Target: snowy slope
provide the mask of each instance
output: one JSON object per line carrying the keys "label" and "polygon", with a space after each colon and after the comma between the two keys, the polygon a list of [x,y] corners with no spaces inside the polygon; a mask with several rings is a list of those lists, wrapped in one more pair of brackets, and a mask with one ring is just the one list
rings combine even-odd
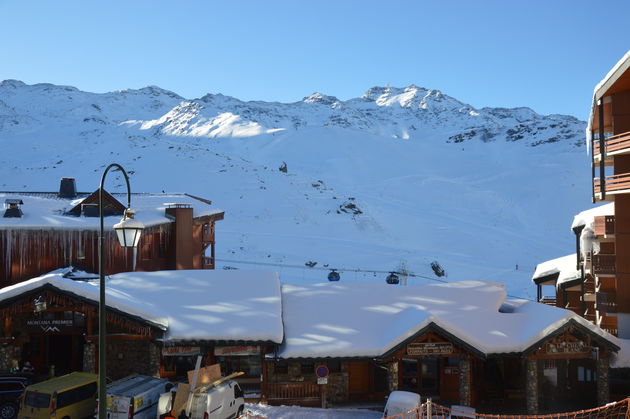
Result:
{"label": "snowy slope", "polygon": [[[61,176],[75,177],[80,191],[96,190],[104,166],[117,161],[131,173],[133,191],[186,191],[212,200],[227,213],[217,228],[219,266],[255,267],[225,260],[249,261],[302,266],[312,260],[317,267],[358,268],[381,270],[396,270],[402,262],[415,274],[434,277],[429,264],[436,260],[448,272],[447,280],[505,280],[512,295],[535,296],[530,279],[536,263],[568,253],[571,241],[570,220],[578,212],[590,206],[588,158],[582,150],[584,123],[570,116],[537,114],[529,108],[475,108],[438,91],[414,86],[403,88],[373,87],[361,97],[344,101],[317,92],[296,103],[245,102],[215,93],[192,101],[156,87],[97,94],[49,84],[28,85],[11,79],[0,84],[0,190],[56,190]],[[299,269],[276,267],[286,282],[321,280],[327,272],[306,268]],[[382,275],[342,272],[342,281],[358,280],[383,281]],[[108,178],[108,189],[121,190],[124,181],[113,174]],[[284,161],[288,172],[277,170]]]}

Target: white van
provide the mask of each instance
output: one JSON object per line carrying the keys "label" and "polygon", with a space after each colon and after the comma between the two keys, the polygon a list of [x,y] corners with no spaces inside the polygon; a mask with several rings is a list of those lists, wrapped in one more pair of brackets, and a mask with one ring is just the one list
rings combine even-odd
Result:
{"label": "white van", "polygon": [[[232,380],[226,380],[215,386],[210,387],[207,391],[201,392],[194,392],[190,404],[190,419],[224,419],[237,418],[243,413],[244,407],[244,394],[236,381]],[[176,417],[180,417],[181,412],[171,412],[176,391],[170,391],[161,395],[158,404],[157,418]]]}
{"label": "white van", "polygon": [[107,419],[152,419],[156,417],[157,405],[160,396],[163,392],[168,391],[172,388],[173,384],[167,380],[148,376],[136,375],[131,375],[111,383],[107,387]]}
{"label": "white van", "polygon": [[422,404],[420,395],[416,393],[404,391],[392,391],[389,396],[384,411],[383,418],[392,417],[390,416],[401,415],[395,417],[398,419],[417,419],[421,417],[421,412],[420,408]]}

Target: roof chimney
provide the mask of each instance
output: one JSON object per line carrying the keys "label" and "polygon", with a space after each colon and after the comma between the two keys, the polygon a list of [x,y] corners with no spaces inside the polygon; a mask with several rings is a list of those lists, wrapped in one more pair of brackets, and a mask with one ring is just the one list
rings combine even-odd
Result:
{"label": "roof chimney", "polygon": [[62,178],[60,183],[60,187],[58,196],[61,198],[75,198],[77,195],[76,187],[76,183],[74,178]]}
{"label": "roof chimney", "polygon": [[20,208],[20,205],[23,205],[23,201],[20,199],[5,199],[5,209],[4,218],[21,218],[23,214]]}

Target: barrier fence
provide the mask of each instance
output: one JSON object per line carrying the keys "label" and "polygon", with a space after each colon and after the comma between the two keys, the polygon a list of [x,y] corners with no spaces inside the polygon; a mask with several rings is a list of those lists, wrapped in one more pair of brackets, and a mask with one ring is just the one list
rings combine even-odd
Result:
{"label": "barrier fence", "polygon": [[[474,419],[630,419],[630,397],[626,399],[603,406],[590,409],[570,412],[539,415],[511,415],[479,413],[454,409],[428,401],[424,403],[416,409],[407,412],[389,416],[383,419],[465,419],[469,418]],[[267,416],[259,416],[246,412],[237,419],[267,419]]]}

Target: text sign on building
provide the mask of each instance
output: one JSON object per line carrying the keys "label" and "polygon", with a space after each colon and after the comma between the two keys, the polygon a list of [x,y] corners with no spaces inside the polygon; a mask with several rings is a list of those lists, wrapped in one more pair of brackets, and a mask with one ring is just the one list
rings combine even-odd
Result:
{"label": "text sign on building", "polygon": [[407,354],[412,356],[427,355],[444,355],[453,353],[454,348],[452,344],[447,342],[426,342],[424,343],[412,343],[407,346]]}
{"label": "text sign on building", "polygon": [[201,348],[197,346],[173,346],[171,347],[167,346],[162,349],[162,356],[192,356],[201,354]]}
{"label": "text sign on building", "polygon": [[567,342],[547,343],[545,348],[546,354],[567,354],[586,353],[590,353],[591,349],[585,342],[581,341],[571,341]]}
{"label": "text sign on building", "polygon": [[31,319],[26,321],[26,326],[29,333],[55,333],[74,332],[74,323],[73,319]]}
{"label": "text sign on building", "polygon": [[215,347],[214,352],[214,356],[247,356],[256,355],[260,354],[260,346],[230,346],[228,347]]}

